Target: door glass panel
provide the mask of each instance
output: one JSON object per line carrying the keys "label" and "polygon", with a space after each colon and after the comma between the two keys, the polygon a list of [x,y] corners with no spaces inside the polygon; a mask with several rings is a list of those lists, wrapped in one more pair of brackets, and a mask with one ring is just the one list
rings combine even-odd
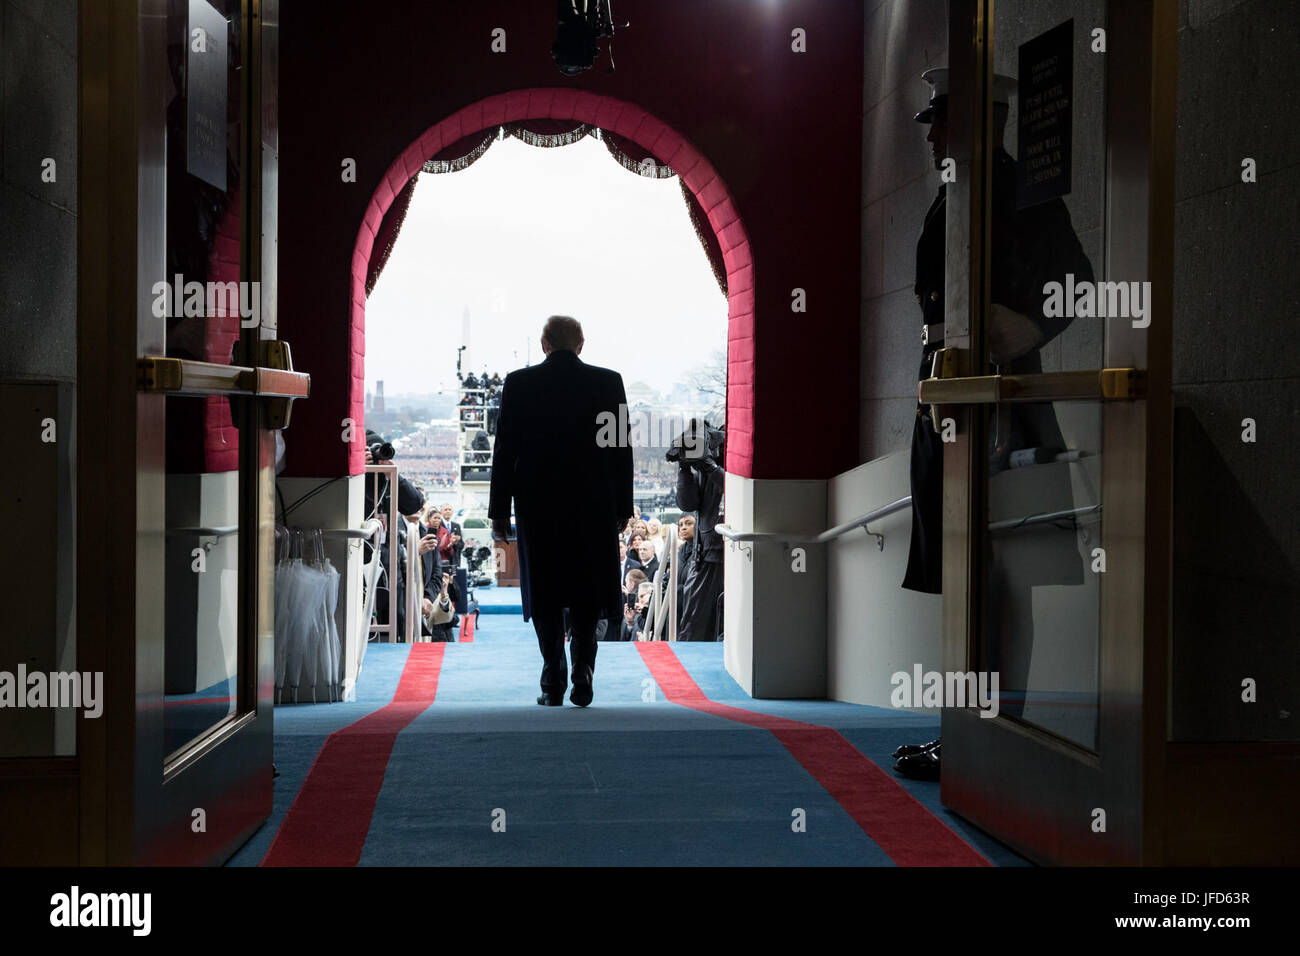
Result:
{"label": "door glass panel", "polygon": [[[167,8],[171,94],[167,106],[167,254],[166,353],[169,357],[228,365],[240,335],[241,315],[256,308],[255,297],[240,284],[240,139],[239,6],[235,0],[171,0]],[[241,497],[239,435],[230,400],[219,396],[174,396],[166,398],[166,430],[165,695],[164,718],[165,753],[172,755],[238,709],[240,501]]]}
{"label": "door glass panel", "polygon": [[[994,26],[995,98],[994,118],[992,172],[993,200],[991,300],[998,307],[986,321],[986,341],[995,364],[1004,374],[1086,370],[1104,368],[1104,314],[1120,308],[1119,295],[1131,290],[1102,288],[1099,303],[1095,284],[1102,279],[1105,196],[1105,55],[1092,51],[1092,30],[1106,27],[1104,0],[997,0]],[[1059,295],[1043,294],[1047,283],[1059,283]],[[1031,326],[1009,313],[1028,316]]]}
{"label": "door glass panel", "polygon": [[[1104,0],[999,0],[994,26],[994,100],[991,169],[990,305],[984,320],[985,359],[992,374],[1025,375],[1104,368],[1106,318],[1143,305],[1129,298],[1129,288],[1109,290],[1102,277],[1105,197],[1104,56],[1091,51],[1092,30],[1105,27]],[[1090,749],[1097,745],[1100,578],[1092,569],[1092,550],[1099,547],[1101,492],[1101,404],[1044,402],[993,406],[986,411],[987,436],[982,661],[998,675],[1002,714],[1029,722]]]}
{"label": "door glass panel", "polygon": [[[199,397],[168,397],[167,401],[167,436],[165,602],[165,695],[164,716],[165,752],[170,755],[237,710],[239,607],[239,474],[236,464],[224,469],[221,459],[220,436],[208,432],[202,417],[210,407],[207,399]],[[228,406],[227,399],[219,399],[223,408]]]}
{"label": "door glass panel", "polygon": [[1090,749],[1096,748],[1101,573],[1094,571],[1094,549],[1100,548],[1102,405],[1094,402],[1059,402],[990,406],[987,413],[990,442],[986,507],[984,669],[998,674],[1000,714],[1027,721]]}

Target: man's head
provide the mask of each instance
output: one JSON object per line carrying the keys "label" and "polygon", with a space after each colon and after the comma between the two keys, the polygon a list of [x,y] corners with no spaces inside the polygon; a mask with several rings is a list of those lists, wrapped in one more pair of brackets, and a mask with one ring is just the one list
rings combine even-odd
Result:
{"label": "man's head", "polygon": [[679,519],[678,526],[679,539],[683,542],[692,541],[695,535],[696,521],[694,517],[690,515],[684,515]]}
{"label": "man's head", "polygon": [[619,542],[619,551],[620,563],[626,558],[627,548],[626,544],[620,539]]}
{"label": "man's head", "polygon": [[542,332],[541,341],[543,353],[548,355],[555,351],[565,350],[580,354],[584,343],[582,328],[577,320],[569,316],[553,315],[547,319]]}
{"label": "man's head", "polygon": [[[930,144],[935,168],[940,170],[948,154],[948,113],[949,71],[945,68],[935,68],[922,73],[922,79],[931,86],[931,97],[928,106],[916,114],[915,119],[930,126],[926,139]],[[994,100],[993,109],[993,135],[995,147],[1002,148],[1004,131],[1009,112],[1009,97],[1016,89],[1016,81],[1012,78],[996,73],[993,85]]]}
{"label": "man's head", "polygon": [[655,548],[651,541],[643,539],[638,546],[638,554],[642,563],[647,565],[655,556]]}
{"label": "man's head", "polygon": [[451,522],[454,512],[454,510],[451,504],[443,504],[440,509],[440,513],[445,522]]}
{"label": "man's head", "polygon": [[627,593],[635,593],[641,583],[647,582],[648,578],[644,572],[638,569],[633,569],[627,573],[625,580],[626,589]]}

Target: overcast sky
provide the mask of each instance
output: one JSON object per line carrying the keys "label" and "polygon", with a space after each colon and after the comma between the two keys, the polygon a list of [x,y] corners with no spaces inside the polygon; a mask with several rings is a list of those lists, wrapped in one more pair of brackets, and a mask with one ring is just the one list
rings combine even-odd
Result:
{"label": "overcast sky", "polygon": [[474,370],[508,371],[526,364],[530,342],[533,365],[542,360],[538,338],[546,315],[570,314],[582,322],[586,341],[582,359],[620,371],[628,384],[641,380],[664,392],[715,350],[725,350],[727,305],[692,227],[677,178],[651,179],[628,172],[592,137],[562,148],[537,148],[509,138],[494,143],[474,165],[451,174],[421,174],[402,231],[367,305],[365,376],[368,391],[382,378],[386,394],[454,389],[456,349],[462,342],[463,311],[468,307],[471,319],[470,348]]}

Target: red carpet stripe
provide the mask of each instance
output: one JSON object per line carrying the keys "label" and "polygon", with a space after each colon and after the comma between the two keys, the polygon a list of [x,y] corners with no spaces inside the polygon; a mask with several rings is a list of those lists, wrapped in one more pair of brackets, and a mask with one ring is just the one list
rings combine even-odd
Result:
{"label": "red carpet stripe", "polygon": [[440,643],[413,643],[391,703],[328,736],[260,866],[355,866],[359,860],[396,736],[434,701],[446,644]]}
{"label": "red carpet stripe", "polygon": [[722,704],[707,698],[666,642],[642,642],[636,646],[657,684],[671,702],[722,718],[770,730],[804,768],[816,779],[898,866],[989,866],[989,861],[910,794],[899,783],[833,729]]}

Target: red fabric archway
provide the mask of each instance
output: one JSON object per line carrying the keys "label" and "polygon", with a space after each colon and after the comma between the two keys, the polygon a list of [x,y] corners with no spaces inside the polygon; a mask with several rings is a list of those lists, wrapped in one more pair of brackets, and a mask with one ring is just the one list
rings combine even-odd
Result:
{"label": "red fabric archway", "polygon": [[[356,423],[364,420],[364,327],[368,273],[386,213],[427,160],[458,140],[501,124],[540,119],[576,120],[608,130],[643,147],[676,171],[703,209],[722,249],[728,284],[727,472],[746,477],[752,477],[753,449],[754,337],[754,273],[750,243],[738,211],[718,173],[682,136],[636,105],[612,97],[562,88],[533,88],[490,97],[466,107],[431,127],[393,162],[371,197],[355,242],[351,271],[351,368],[350,415]],[[364,441],[359,428],[349,455],[349,473],[358,475],[364,471]]]}

